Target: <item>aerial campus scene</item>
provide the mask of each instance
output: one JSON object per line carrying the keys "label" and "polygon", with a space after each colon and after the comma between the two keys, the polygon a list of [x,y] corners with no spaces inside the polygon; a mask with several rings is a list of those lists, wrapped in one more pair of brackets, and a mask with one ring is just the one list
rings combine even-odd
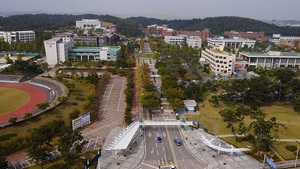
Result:
{"label": "aerial campus scene", "polygon": [[176,0],[154,1],[95,0],[49,1],[29,0],[25,1],[9,0],[1,0],[0,5],[0,169],[153,169],[259,169],[300,168],[300,84],[300,1],[296,0],[208,1],[195,0],[183,1]]}

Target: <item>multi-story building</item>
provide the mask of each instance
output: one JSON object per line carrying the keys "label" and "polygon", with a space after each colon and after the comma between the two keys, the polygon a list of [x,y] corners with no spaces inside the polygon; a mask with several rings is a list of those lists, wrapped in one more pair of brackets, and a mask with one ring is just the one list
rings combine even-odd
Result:
{"label": "multi-story building", "polygon": [[218,50],[211,50],[207,49],[202,51],[202,55],[201,58],[205,59],[205,61],[209,63],[209,66],[212,71],[216,74],[219,75],[223,75],[228,76],[233,74],[235,67],[235,57],[237,57],[233,54],[228,53]]}
{"label": "multi-story building", "polygon": [[193,48],[201,48],[202,42],[201,38],[198,36],[191,36],[187,37],[186,41],[187,45],[192,47]]}
{"label": "multi-story building", "polygon": [[275,45],[279,45],[281,34],[273,34],[269,41],[274,43]]}
{"label": "multi-story building", "polygon": [[76,21],[76,28],[82,29],[84,34],[87,34],[89,29],[95,28],[94,29],[100,28],[102,27],[102,23],[103,22],[99,21],[99,19],[83,19],[80,21]]}
{"label": "multi-story building", "polygon": [[232,39],[232,38],[236,37],[240,38],[253,39],[259,42],[268,41],[269,41],[269,37],[266,37],[264,32],[251,32],[253,31],[243,32],[229,31],[225,31],[224,34],[228,36],[228,37]]}
{"label": "multi-story building", "polygon": [[155,24],[153,25],[147,26],[147,28],[152,35],[159,36],[199,36],[201,37],[202,41],[206,41],[211,35],[211,33],[208,28],[207,28],[202,31],[178,31],[171,28],[168,28],[167,25],[165,25],[159,26]]}
{"label": "multi-story building", "polygon": [[84,43],[85,45],[86,46],[91,46],[98,47],[99,45],[99,37],[95,36],[75,36],[73,37],[75,45],[78,46],[83,46]]}
{"label": "multi-story building", "polygon": [[299,53],[291,52],[282,52],[274,51],[270,51],[266,53],[260,52],[241,52],[239,55],[239,59],[241,63],[242,63],[244,67],[250,67],[248,66],[259,68],[257,67],[262,67],[265,69],[269,69],[279,67],[296,67],[300,68],[300,55]]}
{"label": "multi-story building", "polygon": [[57,37],[44,41],[44,44],[46,53],[47,63],[50,65],[55,65],[55,64],[63,62],[67,60],[72,60],[76,61],[83,60],[95,60],[93,61],[102,60],[109,60],[116,61],[119,55],[119,52],[121,48],[118,46],[95,47],[74,47],[74,42],[73,38],[67,37],[61,38]]}
{"label": "multi-story building", "polygon": [[279,45],[284,46],[288,46],[292,48],[300,48],[300,37],[293,37],[295,36],[290,37],[286,36],[281,36],[279,40]]}
{"label": "multi-story building", "polygon": [[22,41],[25,42],[30,41],[34,41],[35,39],[35,32],[33,31],[10,31],[6,32],[4,31],[0,31],[0,40],[4,40],[4,41],[9,43]]}
{"label": "multi-story building", "polygon": [[169,44],[174,45],[184,45],[182,44],[186,43],[186,40],[187,36],[164,36],[164,41]]}
{"label": "multi-story building", "polygon": [[209,46],[213,47],[214,49],[223,50],[224,50],[225,47],[232,48],[232,47],[236,50],[237,50],[241,47],[244,47],[246,44],[248,47],[249,48],[253,48],[255,45],[256,41],[254,40],[241,38],[235,37],[231,39],[229,38],[219,37],[215,37],[213,38],[209,38],[207,39],[208,45]]}
{"label": "multi-story building", "polygon": [[57,37],[44,41],[44,44],[46,56],[47,62],[50,65],[54,65],[58,63],[64,62],[64,61],[68,60],[68,50],[72,48],[74,46],[74,42],[72,38],[68,37],[60,38],[61,37]]}

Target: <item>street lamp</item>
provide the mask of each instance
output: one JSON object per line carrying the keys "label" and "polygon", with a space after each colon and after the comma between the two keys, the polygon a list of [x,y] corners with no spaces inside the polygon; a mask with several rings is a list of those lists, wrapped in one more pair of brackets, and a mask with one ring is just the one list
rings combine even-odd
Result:
{"label": "street lamp", "polygon": [[295,162],[295,169],[297,167],[297,163],[299,152],[300,147],[298,147],[297,150]]}

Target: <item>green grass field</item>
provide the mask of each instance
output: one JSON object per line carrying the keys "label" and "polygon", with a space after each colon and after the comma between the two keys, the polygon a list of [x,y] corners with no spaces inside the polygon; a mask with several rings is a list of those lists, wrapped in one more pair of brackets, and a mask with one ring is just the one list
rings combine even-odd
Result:
{"label": "green grass field", "polygon": [[0,88],[0,116],[11,112],[16,110],[25,105],[30,99],[30,95],[26,92],[22,90],[9,88]]}
{"label": "green grass field", "polygon": [[[300,113],[295,112],[291,104],[289,103],[274,103],[273,105],[261,107],[261,110],[267,114],[266,120],[274,116],[280,124],[282,124],[286,127],[280,127],[278,134],[278,138],[285,139],[300,139],[300,134],[299,130],[300,126]],[[222,108],[217,108],[213,107],[211,103],[208,102],[208,100],[212,95],[209,93],[205,96],[203,104],[206,106],[204,107],[198,106],[200,110],[200,114],[190,114],[185,116],[191,121],[195,120],[199,121],[202,127],[204,127],[210,133],[216,135],[228,134],[232,134],[230,129],[226,128],[227,123],[223,122],[218,112]],[[295,158],[295,154],[286,150],[285,145],[294,145],[299,147],[300,145],[299,143],[275,142],[274,147],[278,153],[286,159],[291,159]],[[225,138],[223,139],[236,146],[241,147],[249,146],[251,144],[247,143],[236,142],[234,138]],[[245,118],[246,125],[251,123],[251,118]]]}

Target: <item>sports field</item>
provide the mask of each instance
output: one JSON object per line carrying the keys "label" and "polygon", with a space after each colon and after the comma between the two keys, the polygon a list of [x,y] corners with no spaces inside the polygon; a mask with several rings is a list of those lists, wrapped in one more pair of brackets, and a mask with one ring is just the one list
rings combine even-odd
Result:
{"label": "sports field", "polygon": [[22,90],[18,89],[8,88],[0,88],[0,116],[11,112],[15,111],[25,105],[30,99],[30,95],[26,92]]}
{"label": "sports field", "polygon": [[41,89],[29,84],[23,83],[14,84],[6,83],[0,83],[0,124],[7,122],[12,118],[25,116],[24,115],[27,113],[31,113],[37,109],[37,104],[43,103],[47,100],[47,96],[46,92]]}

